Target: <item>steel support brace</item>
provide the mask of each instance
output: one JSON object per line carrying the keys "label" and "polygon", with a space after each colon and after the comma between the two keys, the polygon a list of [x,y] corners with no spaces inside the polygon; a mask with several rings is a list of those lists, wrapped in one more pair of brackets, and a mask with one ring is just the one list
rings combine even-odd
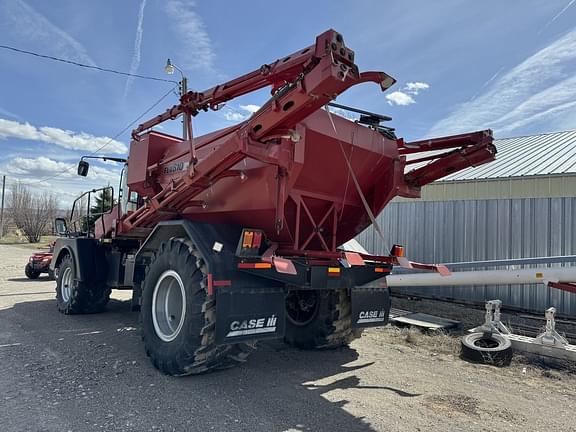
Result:
{"label": "steel support brace", "polygon": [[491,300],[486,303],[485,323],[468,331],[471,333],[478,332],[490,333],[495,332],[509,339],[514,349],[530,354],[564,360],[576,361],[576,346],[571,344],[561,335],[556,331],[555,322],[555,316],[556,310],[553,306],[545,311],[546,325],[545,331],[534,338],[515,334],[511,332],[500,320],[500,310],[502,303],[500,300]]}

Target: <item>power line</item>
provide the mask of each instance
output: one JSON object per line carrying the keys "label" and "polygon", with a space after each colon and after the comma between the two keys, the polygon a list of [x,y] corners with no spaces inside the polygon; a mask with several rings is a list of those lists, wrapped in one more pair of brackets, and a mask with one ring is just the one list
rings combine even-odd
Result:
{"label": "power line", "polygon": [[[120,131],[111,138],[105,143],[95,150],[91,152],[88,156],[94,155],[112,143],[116,139],[123,134],[128,130],[134,126],[140,119],[146,115],[172,93],[176,87],[172,88],[161,97],[152,105],[135,119],[127,125]],[[51,176],[33,182],[27,183],[20,183],[24,185],[29,186],[41,183],[58,177],[63,174],[71,171],[75,167],[73,166],[68,168]]]}
{"label": "power line", "polygon": [[0,48],[7,50],[37,57],[51,60],[84,68],[96,70],[109,73],[143,79],[156,81],[173,83],[177,83],[177,81],[166,79],[135,74],[119,71],[113,69],[105,68],[93,65],[89,65],[69,60],[25,50],[5,45],[0,45]]}

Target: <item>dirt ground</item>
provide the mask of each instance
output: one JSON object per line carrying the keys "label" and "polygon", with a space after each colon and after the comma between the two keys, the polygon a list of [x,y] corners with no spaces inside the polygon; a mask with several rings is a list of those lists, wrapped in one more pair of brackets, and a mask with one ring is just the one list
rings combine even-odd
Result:
{"label": "dirt ground", "polygon": [[64,316],[57,312],[54,297],[54,282],[43,278],[33,282],[24,278],[23,269],[30,251],[16,246],[0,245],[0,431],[262,431],[576,431],[576,375],[563,371],[547,370],[519,358],[506,368],[470,364],[458,359],[458,338],[446,335],[428,336],[411,330],[390,328],[372,329],[348,348],[335,351],[299,351],[277,342],[264,344],[243,366],[207,375],[179,378],[165,377],[151,366],[141,345],[137,313],[130,312],[127,293],[115,293],[108,312],[96,315]]}

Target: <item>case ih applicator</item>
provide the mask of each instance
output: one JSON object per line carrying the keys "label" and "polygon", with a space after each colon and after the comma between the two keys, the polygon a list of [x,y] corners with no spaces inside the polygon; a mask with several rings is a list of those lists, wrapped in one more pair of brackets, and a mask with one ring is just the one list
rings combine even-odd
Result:
{"label": "case ih applicator", "polygon": [[[396,247],[390,256],[372,256],[338,248],[369,226],[388,202],[396,196],[418,198],[422,186],[456,171],[495,159],[490,130],[411,143],[396,138],[391,130],[379,124],[388,118],[365,112],[356,123],[321,109],[353,85],[373,81],[384,91],[396,81],[383,72],[360,72],[341,35],[331,29],[317,37],[316,43],[238,78],[205,91],[185,93],[178,104],[135,129],[117,206],[96,220],[94,232],[66,228],[63,220],[57,221],[64,236],[58,239],[52,266],[58,270],[57,297],[59,309],[65,313],[86,313],[102,310],[112,289],[133,289],[133,306],[140,308],[143,338],[147,352],[158,369],[173,375],[198,373],[226,366],[245,359],[257,340],[284,337],[288,343],[305,348],[337,347],[349,342],[365,327],[386,324],[390,302],[387,288],[380,280],[391,271],[393,263],[443,271],[439,268],[409,262]],[[188,137],[192,136],[191,119],[203,111],[216,110],[227,101],[265,87],[271,87],[271,99],[245,122],[207,135],[186,140],[150,130],[162,122],[184,116]],[[407,162],[406,155],[431,151],[425,155]],[[82,160],[78,171],[85,176],[89,164]],[[419,163],[419,169],[406,170],[410,163]]]}

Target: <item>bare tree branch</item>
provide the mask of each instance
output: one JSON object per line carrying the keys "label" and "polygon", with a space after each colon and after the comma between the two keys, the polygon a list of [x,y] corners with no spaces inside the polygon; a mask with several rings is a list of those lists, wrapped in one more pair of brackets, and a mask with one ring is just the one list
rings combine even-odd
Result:
{"label": "bare tree branch", "polygon": [[8,204],[13,220],[18,229],[22,230],[25,236],[30,243],[36,243],[40,241],[41,235],[46,233],[47,228],[56,215],[58,201],[55,194],[51,193],[37,194],[32,193],[29,188],[19,183],[12,184]]}

